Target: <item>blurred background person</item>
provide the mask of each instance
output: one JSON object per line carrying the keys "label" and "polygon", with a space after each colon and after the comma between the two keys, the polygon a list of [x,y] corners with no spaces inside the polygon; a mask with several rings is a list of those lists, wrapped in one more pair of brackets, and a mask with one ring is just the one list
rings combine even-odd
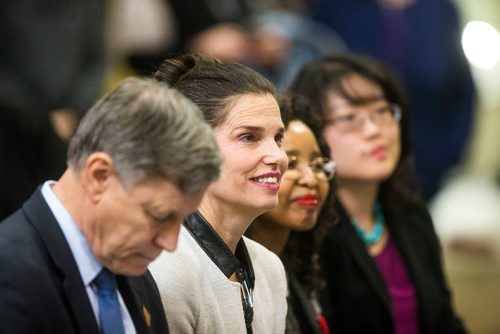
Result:
{"label": "blurred background person", "polygon": [[316,139],[308,124],[319,129],[321,120],[314,114],[310,112],[310,106],[307,99],[288,94],[280,97],[279,103],[283,121],[286,127],[282,148],[287,154],[289,163],[288,168],[283,175],[278,196],[278,206],[255,219],[246,235],[260,243],[279,256],[284,264],[287,274],[289,288],[287,321],[285,333],[329,333],[326,321],[321,312],[318,299],[321,287],[324,285],[319,275],[318,248],[325,231],[334,221],[333,202],[327,200],[329,193],[329,182],[334,176],[334,163],[324,156],[329,156],[326,143],[318,144],[318,140],[323,141],[322,137]]}
{"label": "blurred background person", "polygon": [[239,62],[253,68],[265,76],[281,91],[287,86],[302,64],[326,54],[345,50],[345,45],[332,29],[311,19],[304,15],[305,7],[302,0],[247,1],[241,0],[147,0],[140,2],[133,0],[117,0],[113,6],[112,19],[115,32],[113,36],[123,36],[113,40],[125,55],[125,61],[136,73],[151,74],[164,58],[175,57],[180,53],[187,52],[207,55],[228,63]]}
{"label": "blurred background person", "polygon": [[358,55],[350,54],[327,57],[305,65],[291,86],[291,90],[310,99],[324,121],[324,127],[318,135],[323,135],[331,150],[331,158],[336,163],[335,193],[340,220],[330,231],[323,241],[320,254],[321,266],[326,283],[326,291],[322,295],[322,303],[330,328],[339,333],[466,333],[465,328],[454,312],[441,261],[441,248],[428,211],[407,186],[412,176],[412,154],[408,106],[399,84],[383,65],[372,59]]}
{"label": "blurred background person", "polygon": [[303,64],[326,55],[346,51],[346,47],[343,41],[334,30],[325,25],[313,20],[306,15],[304,2],[299,0],[289,1],[276,1],[276,5],[264,11],[247,17],[243,22],[249,31],[252,41],[249,65],[267,77],[277,87],[278,91],[283,91],[290,83]]}
{"label": "blurred background person", "polygon": [[14,1],[8,0],[0,3],[0,35],[2,43],[0,54],[0,155],[2,159],[0,166],[0,174],[5,176],[0,180],[0,218],[4,218],[18,208],[43,180],[57,177],[65,170],[65,162],[66,144],[73,132],[80,116],[93,104],[100,94],[105,68],[105,60],[103,40],[104,10],[104,2],[96,0],[62,1],[54,0],[43,1],[43,6],[39,1],[27,0]]}
{"label": "blurred background person", "polygon": [[440,188],[446,173],[463,161],[469,142],[474,123],[475,99],[475,87],[468,64],[461,46],[461,31],[458,13],[453,0],[316,0],[311,3],[311,15],[320,22],[326,24],[338,33],[352,52],[365,54],[379,59],[398,74],[409,96],[412,110],[412,125],[417,181],[425,199],[430,199]]}
{"label": "blurred background person", "polygon": [[179,92],[153,80],[127,79],[112,92],[97,102],[82,120],[68,150],[68,167],[58,181],[46,181],[21,208],[0,224],[0,333],[48,334],[57,333],[96,333],[109,334],[132,333],[167,333],[168,329],[159,294],[146,266],[164,249],[171,252],[175,249],[182,220],[197,207],[208,184],[218,177],[222,161],[212,130],[204,120],[199,109]]}
{"label": "blurred background person", "polygon": [[275,89],[269,81],[253,70],[240,64],[223,64],[211,58],[191,55],[165,60],[154,75],[156,79],[178,89],[200,107],[208,123],[212,126],[224,159],[220,178],[208,188],[197,211],[186,219],[182,228],[177,252],[173,253],[164,252],[149,267],[159,288],[171,333],[283,333],[285,329],[287,284],[284,268],[278,257],[261,245],[243,235],[254,219],[263,213],[277,206],[281,179],[287,163],[287,158],[281,147],[283,138],[284,127],[275,95]]}
{"label": "blurred background person", "polygon": [[[181,53],[191,52],[202,53],[219,59],[228,62],[242,61],[248,57],[248,34],[240,23],[241,19],[266,7],[265,1],[235,0],[148,0],[147,5],[157,11],[141,12],[146,16],[159,15],[155,12],[159,11],[163,13],[163,18],[156,17],[157,30],[164,28],[162,20],[169,22],[168,27],[171,31],[169,36],[164,36],[163,40],[159,40],[155,49],[142,48],[138,47],[129,52],[126,58],[132,69],[142,74],[152,74],[166,57],[177,57]],[[132,0],[119,0],[115,3],[117,23],[123,18],[121,10],[134,7],[138,8],[139,2]],[[138,18],[129,16],[131,20],[125,27],[138,26],[129,24]],[[152,32],[150,38],[154,37]]]}

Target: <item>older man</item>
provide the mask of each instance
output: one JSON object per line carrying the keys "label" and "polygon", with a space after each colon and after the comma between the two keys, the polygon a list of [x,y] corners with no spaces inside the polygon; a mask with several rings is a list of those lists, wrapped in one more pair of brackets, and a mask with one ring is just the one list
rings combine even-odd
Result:
{"label": "older man", "polygon": [[92,107],[82,121],[70,144],[68,155],[68,168],[58,182],[48,181],[16,212],[0,224],[0,333],[134,333],[169,332],[157,290],[146,267],[164,249],[170,251],[175,250],[180,225],[184,218],[196,208],[207,185],[218,177],[221,158],[210,128],[204,121],[198,108],[177,91],[157,82],[140,79],[128,79]]}

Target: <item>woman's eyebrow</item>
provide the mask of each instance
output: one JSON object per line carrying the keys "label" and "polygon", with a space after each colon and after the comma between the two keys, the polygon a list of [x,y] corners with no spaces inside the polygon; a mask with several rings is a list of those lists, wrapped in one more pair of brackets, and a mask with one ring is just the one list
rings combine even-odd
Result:
{"label": "woman's eyebrow", "polygon": [[290,150],[286,150],[285,153],[288,155],[299,155],[299,151],[294,149]]}

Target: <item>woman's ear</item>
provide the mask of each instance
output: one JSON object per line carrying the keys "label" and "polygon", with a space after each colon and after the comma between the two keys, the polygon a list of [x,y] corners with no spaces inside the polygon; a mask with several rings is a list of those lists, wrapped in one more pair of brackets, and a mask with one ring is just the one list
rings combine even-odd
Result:
{"label": "woman's ear", "polygon": [[112,158],[107,153],[101,152],[93,152],[87,159],[81,174],[82,180],[82,184],[90,199],[95,203],[99,202],[102,195],[110,183],[109,181],[111,177],[115,176]]}

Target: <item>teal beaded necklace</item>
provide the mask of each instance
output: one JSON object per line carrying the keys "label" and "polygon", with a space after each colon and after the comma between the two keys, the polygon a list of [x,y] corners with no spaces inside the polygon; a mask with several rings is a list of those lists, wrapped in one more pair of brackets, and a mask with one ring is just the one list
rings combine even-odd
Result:
{"label": "teal beaded necklace", "polygon": [[358,224],[354,218],[351,218],[351,223],[355,230],[357,234],[367,245],[371,245],[375,243],[380,240],[384,227],[385,222],[380,204],[377,202],[374,209],[375,217],[375,226],[372,233],[368,233],[360,228]]}

